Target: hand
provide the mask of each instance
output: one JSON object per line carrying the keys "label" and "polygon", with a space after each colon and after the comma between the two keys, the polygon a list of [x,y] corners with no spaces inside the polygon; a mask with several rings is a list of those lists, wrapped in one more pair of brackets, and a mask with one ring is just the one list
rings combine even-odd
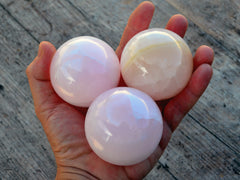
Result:
{"label": "hand", "polygon": [[[39,51],[37,56],[34,60],[28,67],[26,71],[28,78],[34,102],[36,114],[41,122],[50,143],[55,156],[57,167],[57,172],[56,179],[105,179],[142,179],[152,169],[160,157],[168,143],[173,132],[177,127],[184,115],[193,107],[208,85],[212,75],[211,63],[212,63],[214,54],[212,49],[206,46],[202,46],[198,48],[193,59],[194,63],[194,71],[190,80],[186,88],[179,94],[170,100],[162,102],[157,102],[163,113],[164,121],[163,135],[160,144],[151,156],[144,161],[136,165],[123,167],[110,164],[100,159],[90,148],[85,137],[84,126],[84,121],[86,109],[79,109],[64,102],[54,91],[51,84],[49,74],[49,67],[53,56],[56,50],[54,46],[48,42],[42,42],[39,47]],[[154,12],[154,5],[149,2],[142,2],[136,9],[130,17],[124,32],[119,46],[116,51],[117,55],[120,57],[123,49],[127,42],[137,33],[148,28]],[[188,24],[186,18],[181,15],[175,15],[169,21],[166,28],[173,31],[183,37],[187,29]]]}

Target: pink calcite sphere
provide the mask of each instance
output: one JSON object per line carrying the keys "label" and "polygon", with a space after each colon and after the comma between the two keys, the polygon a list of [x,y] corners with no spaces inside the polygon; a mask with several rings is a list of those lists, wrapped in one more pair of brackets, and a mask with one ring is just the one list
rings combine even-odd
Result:
{"label": "pink calcite sphere", "polygon": [[85,120],[85,129],[86,137],[90,146],[97,155],[107,162],[117,165],[122,165],[124,166],[136,164],[148,158],[158,145],[162,136],[163,126],[161,113],[158,107],[150,96],[136,89],[125,87],[119,87],[107,91],[96,98],[89,108]]}
{"label": "pink calcite sphere", "polygon": [[127,44],[124,49],[121,58],[121,70],[123,78],[125,82],[128,86],[133,87],[142,91],[148,94],[155,100],[162,100],[173,97],[181,91],[187,84],[191,76],[193,69],[193,64],[192,55],[190,50],[188,46],[180,36],[171,31],[164,29],[158,28],[143,31],[134,36]]}
{"label": "pink calcite sphere", "polygon": [[51,64],[50,71],[51,82],[53,87],[56,92],[62,99],[71,104],[77,106],[85,107],[89,106],[94,99],[99,95],[107,90],[117,86],[119,81],[120,75],[120,67],[119,60],[113,49],[109,45],[103,41],[99,39],[93,37],[85,36],[81,36],[70,40],[63,44],[57,51],[54,56]]}

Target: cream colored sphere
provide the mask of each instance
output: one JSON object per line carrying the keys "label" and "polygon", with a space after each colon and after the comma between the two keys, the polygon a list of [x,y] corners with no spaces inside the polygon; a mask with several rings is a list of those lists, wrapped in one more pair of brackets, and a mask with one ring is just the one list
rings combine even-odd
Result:
{"label": "cream colored sphere", "polygon": [[134,36],[127,44],[124,49],[121,58],[121,72],[124,80],[127,85],[134,88],[138,89],[146,93],[151,96],[155,100],[162,100],[170,98],[176,95],[184,89],[190,79],[193,69],[193,64],[192,55],[190,50],[188,46],[185,42],[180,36],[173,32],[165,29],[156,28],[143,31]]}

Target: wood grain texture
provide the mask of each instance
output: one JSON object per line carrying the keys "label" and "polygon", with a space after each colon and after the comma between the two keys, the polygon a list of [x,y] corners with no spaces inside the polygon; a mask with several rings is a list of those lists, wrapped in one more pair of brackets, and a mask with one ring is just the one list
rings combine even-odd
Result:
{"label": "wood grain texture", "polygon": [[[116,49],[129,16],[136,6],[143,1],[123,0],[118,1],[108,0],[95,1],[91,0],[82,1],[74,0],[44,0],[40,1],[34,0],[0,0],[0,93],[0,179],[54,179],[56,171],[54,157],[40,123],[35,115],[31,95],[25,73],[26,67],[33,59],[37,52],[39,41],[47,40],[51,42],[57,47],[70,38],[82,35],[90,35],[100,38],[109,43],[112,47]],[[185,38],[193,53],[202,44],[210,45],[215,51],[214,75],[210,85],[204,95],[185,118],[174,134],[172,139],[163,155],[152,171],[145,179],[240,179],[240,111],[239,107],[240,91],[240,52],[239,13],[240,3],[236,0],[227,1],[223,0],[206,0],[202,1],[196,0],[189,1],[185,0],[152,0],[156,7],[151,27],[164,27],[170,17],[177,13],[184,14],[189,21],[189,28]]]}
{"label": "wood grain texture", "polygon": [[[39,122],[35,117],[30,92],[25,74],[25,69],[27,65],[34,56],[36,49],[32,46],[38,46],[38,43],[34,41],[32,37],[1,7],[0,8],[0,40],[0,52],[1,56],[0,71],[0,82],[1,86],[0,97],[0,157],[0,179],[25,179],[29,177],[36,179],[45,179],[54,178],[55,174],[55,164],[51,150],[47,142],[47,140]],[[44,158],[44,162],[40,160]]]}

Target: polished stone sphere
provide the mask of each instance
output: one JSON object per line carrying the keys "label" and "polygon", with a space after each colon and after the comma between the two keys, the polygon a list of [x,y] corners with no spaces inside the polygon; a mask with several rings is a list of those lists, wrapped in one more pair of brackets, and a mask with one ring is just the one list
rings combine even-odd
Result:
{"label": "polished stone sphere", "polygon": [[146,93],[151,96],[155,100],[162,100],[170,98],[174,96],[184,89],[190,79],[193,69],[193,61],[191,52],[188,46],[185,42],[180,36],[173,32],[165,29],[155,28],[143,31],[134,36],[127,44],[124,49],[121,58],[121,72],[124,80],[127,85],[134,88],[138,89]]}
{"label": "polished stone sphere", "polygon": [[150,96],[134,88],[122,87],[114,88],[105,92],[96,98],[89,108],[85,120],[85,129],[86,137],[91,148],[99,157],[108,162],[116,165],[120,165],[124,166],[136,164],[148,158],[153,152],[159,144],[162,135],[163,127],[162,115],[157,105]]}
{"label": "polished stone sphere", "polygon": [[119,81],[120,75],[120,67],[119,60],[113,49],[109,45],[103,41],[99,39],[93,37],[85,36],[81,36],[70,40],[65,43],[58,49],[53,58],[51,63],[50,70],[50,77],[52,85],[57,94],[65,101],[73,105],[83,107],[88,107],[95,98],[99,95],[107,90],[117,86]]}

